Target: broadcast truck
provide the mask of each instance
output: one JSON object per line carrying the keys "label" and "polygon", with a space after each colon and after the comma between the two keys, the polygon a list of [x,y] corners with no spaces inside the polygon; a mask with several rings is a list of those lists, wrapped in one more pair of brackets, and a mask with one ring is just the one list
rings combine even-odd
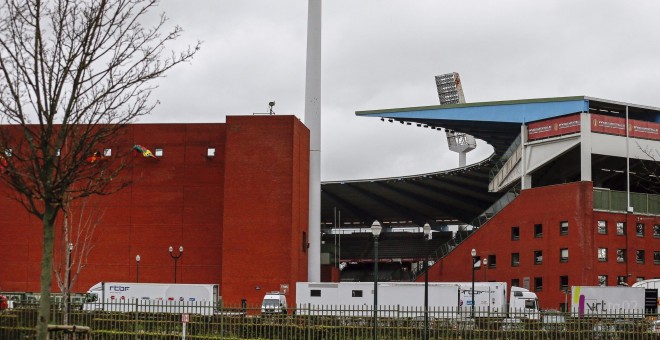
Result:
{"label": "broadcast truck", "polygon": [[[513,317],[537,320],[540,316],[536,294],[520,287],[511,287],[511,296],[507,300],[507,284],[503,282],[475,282],[473,295],[471,282],[434,282],[428,284],[428,300],[429,312],[436,318],[452,318],[472,316],[487,318],[500,318]],[[297,309],[299,314],[366,316],[371,315],[373,306],[373,282],[312,283],[308,282],[298,282],[296,288]],[[412,282],[383,282],[378,284],[378,315],[393,317],[416,317],[423,316],[424,296],[424,283]],[[472,299],[474,294],[474,310]],[[398,309],[391,309],[394,305]]]}
{"label": "broadcast truck", "polygon": [[179,284],[145,283],[105,282],[99,282],[90,288],[86,295],[83,311],[143,312],[154,313],[174,313],[178,314],[185,313],[193,314],[212,315],[220,301],[218,284]]}
{"label": "broadcast truck", "polygon": [[571,311],[576,315],[583,317],[610,318],[643,318],[645,314],[646,289],[642,287],[608,286],[572,286],[571,305]]}

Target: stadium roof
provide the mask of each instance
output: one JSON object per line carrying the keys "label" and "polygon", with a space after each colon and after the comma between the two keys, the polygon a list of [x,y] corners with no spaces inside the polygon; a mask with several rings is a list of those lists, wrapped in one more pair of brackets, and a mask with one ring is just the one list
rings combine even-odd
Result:
{"label": "stadium roof", "polygon": [[333,226],[362,228],[370,226],[374,220],[378,220],[385,226],[421,226],[428,221],[433,227],[459,222],[469,223],[496,201],[503,193],[488,193],[489,174],[491,169],[521,132],[521,124],[581,112],[593,112],[623,115],[627,107],[631,119],[644,117],[647,121],[660,121],[660,109],[582,96],[472,103],[363,111],[357,111],[356,115],[366,117],[377,117],[392,122],[397,121],[405,125],[437,129],[446,129],[469,134],[490,144],[494,149],[494,153],[484,161],[461,168],[425,174],[401,177],[345,181],[323,182],[321,190],[322,200],[321,213],[323,226],[328,229]]}

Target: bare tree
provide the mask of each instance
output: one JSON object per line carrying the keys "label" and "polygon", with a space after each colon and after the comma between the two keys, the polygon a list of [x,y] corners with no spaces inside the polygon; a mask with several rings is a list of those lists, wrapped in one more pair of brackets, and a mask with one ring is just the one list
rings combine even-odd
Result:
{"label": "bare tree", "polygon": [[84,198],[75,208],[70,204],[66,204],[62,209],[63,213],[62,232],[59,249],[60,253],[60,258],[54,262],[54,270],[58,286],[64,297],[63,322],[65,325],[69,323],[71,290],[81,271],[87,264],[88,257],[94,246],[93,240],[96,228],[102,219],[104,214],[104,209],[99,210],[89,204],[89,198]]}
{"label": "bare tree", "polygon": [[43,226],[43,250],[41,264],[41,295],[37,331],[39,339],[46,339],[49,316],[55,221],[67,201],[95,195],[112,193],[127,184],[115,179],[124,166],[121,161],[90,162],[88,158],[102,147],[111,144],[125,126],[139,117],[150,113],[156,104],[150,100],[153,82],[174,66],[190,60],[199,49],[199,42],[178,53],[166,51],[167,45],[177,39],[182,31],[178,26],[168,30],[166,17],[162,14],[151,27],[144,25],[159,1],[153,0],[0,0],[0,125],[0,152],[3,156],[0,179],[13,189],[15,199],[30,213],[40,219]]}

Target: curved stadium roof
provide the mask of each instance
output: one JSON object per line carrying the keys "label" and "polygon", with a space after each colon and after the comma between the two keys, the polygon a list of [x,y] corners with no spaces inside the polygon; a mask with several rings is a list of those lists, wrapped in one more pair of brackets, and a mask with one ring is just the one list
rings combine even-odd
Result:
{"label": "curved stadium roof", "polygon": [[581,96],[490,102],[364,111],[355,112],[359,116],[380,118],[415,126],[424,126],[436,129],[448,129],[469,134],[490,144],[494,149],[493,154],[484,161],[464,167],[450,170],[411,176],[350,181],[323,182],[321,186],[321,207],[322,227],[331,228],[335,223],[336,211],[340,211],[340,227],[369,227],[374,220],[378,220],[385,226],[421,226],[428,221],[434,228],[449,223],[470,223],[498,199],[504,193],[488,193],[488,187],[490,170],[520,134],[521,124],[575,113],[592,111],[618,113],[628,107],[630,118],[653,115],[656,121],[660,121],[659,110],[655,108]]}

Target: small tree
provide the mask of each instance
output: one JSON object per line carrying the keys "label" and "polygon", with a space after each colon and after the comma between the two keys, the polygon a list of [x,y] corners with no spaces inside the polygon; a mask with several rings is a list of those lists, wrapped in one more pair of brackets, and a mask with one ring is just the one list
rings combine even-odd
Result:
{"label": "small tree", "polygon": [[0,0],[0,125],[0,179],[13,189],[13,198],[29,212],[41,220],[43,227],[43,250],[41,264],[41,296],[37,324],[38,339],[46,339],[49,317],[55,221],[67,202],[98,194],[109,194],[127,184],[115,179],[124,166],[121,161],[91,162],[87,159],[102,147],[111,144],[125,126],[139,117],[150,113],[155,104],[150,101],[152,82],[176,65],[190,60],[199,48],[199,42],[180,53],[164,53],[167,44],[180,37],[181,28],[166,29],[166,16],[161,15],[152,27],[144,27],[148,13],[158,4],[155,0]]}
{"label": "small tree", "polygon": [[62,233],[59,246],[60,254],[59,261],[55,263],[54,268],[57,284],[64,296],[63,324],[69,324],[70,299],[71,289],[81,271],[87,264],[87,260],[90,253],[94,246],[93,238],[97,227],[103,217],[104,213],[104,209],[98,210],[89,204],[89,197],[81,200],[78,206],[74,208],[69,204],[65,204],[62,210],[63,212]]}

